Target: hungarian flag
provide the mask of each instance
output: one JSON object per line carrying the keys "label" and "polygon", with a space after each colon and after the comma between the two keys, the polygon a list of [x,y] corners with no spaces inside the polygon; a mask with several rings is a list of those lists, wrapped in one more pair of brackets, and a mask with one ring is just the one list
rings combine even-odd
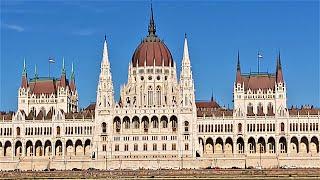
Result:
{"label": "hungarian flag", "polygon": [[49,59],[49,63],[55,63],[55,60],[54,59],[50,57]]}

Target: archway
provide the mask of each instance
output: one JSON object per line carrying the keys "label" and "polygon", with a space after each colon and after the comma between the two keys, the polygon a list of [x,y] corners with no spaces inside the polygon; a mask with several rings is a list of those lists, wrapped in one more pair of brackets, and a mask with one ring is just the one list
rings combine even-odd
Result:
{"label": "archway", "polygon": [[15,144],[15,156],[16,156],[20,157],[22,154],[22,145],[21,141],[17,141]]}
{"label": "archway", "polygon": [[279,139],[280,153],[287,153],[287,142],[285,137],[282,137]]}
{"label": "archway", "polygon": [[254,138],[252,137],[251,137],[248,139],[249,153],[256,153],[256,143]]}
{"label": "archway", "polygon": [[300,153],[304,153],[304,154],[309,152],[309,143],[307,138],[306,137],[302,137],[301,139],[300,146]]}
{"label": "archway", "polygon": [[244,145],[244,142],[242,137],[239,137],[237,140],[237,153],[241,154],[244,153],[244,147],[245,149]]}
{"label": "archway", "polygon": [[172,131],[176,131],[178,126],[178,120],[176,116],[174,115],[170,117],[170,121],[172,126]]}
{"label": "archway", "polygon": [[261,136],[258,140],[258,152],[261,153],[265,153],[266,151],[266,143],[264,138],[262,137]]}
{"label": "archway", "polygon": [[76,156],[80,156],[84,154],[83,145],[82,146],[82,141],[78,139],[75,143],[75,154]]}
{"label": "archway", "polygon": [[117,116],[116,116],[113,121],[113,125],[116,132],[120,132],[121,126],[121,121],[119,117]]}
{"label": "archway", "polygon": [[74,155],[73,150],[74,149],[73,146],[73,142],[70,140],[69,139],[66,143],[66,152],[68,156],[70,156]]}
{"label": "archway", "polygon": [[233,152],[233,142],[232,138],[229,137],[226,139],[224,151],[226,154],[232,154]]}
{"label": "archway", "polygon": [[139,129],[140,127],[140,122],[138,117],[136,116],[134,116],[132,120],[134,130],[135,129]]}
{"label": "archway", "polygon": [[124,130],[125,129],[130,129],[130,118],[127,116],[126,115],[123,119]]}
{"label": "archway", "polygon": [[214,148],[215,152],[213,153],[218,154],[222,154],[224,151],[223,142],[222,137],[221,139],[220,137],[216,139],[215,147]]}
{"label": "archway", "polygon": [[214,145],[213,140],[210,136],[209,138],[207,138],[205,146],[205,154],[210,155],[212,155],[214,152]]}
{"label": "archway", "polygon": [[26,156],[33,156],[34,152],[33,151],[33,145],[32,141],[28,140],[26,143]]}
{"label": "archway", "polygon": [[299,142],[297,138],[296,137],[292,137],[290,141],[290,153],[299,153]]}
{"label": "archway", "polygon": [[149,126],[149,118],[147,116],[143,116],[145,117],[142,117],[142,122],[141,120],[144,130],[144,132],[148,132]]}
{"label": "archway", "polygon": [[269,137],[268,142],[268,152],[271,153],[275,153],[275,139],[273,137]]}
{"label": "archway", "polygon": [[157,116],[153,116],[151,119],[152,127],[154,128],[158,128],[159,127],[159,123],[158,118]]}
{"label": "archway", "polygon": [[315,136],[314,135],[311,139],[310,144],[310,152],[313,154],[319,153],[319,141],[317,137]]}
{"label": "archway", "polygon": [[12,145],[10,141],[6,141],[4,145],[4,156],[8,156],[8,157],[12,156]]}
{"label": "archway", "polygon": [[88,138],[85,142],[84,150],[84,154],[87,156],[90,156],[91,154],[91,140],[89,139]]}
{"label": "archway", "polygon": [[58,156],[62,156],[62,142],[59,140],[57,140],[55,144],[55,155]]}
{"label": "archway", "polygon": [[39,140],[37,140],[35,144],[35,156],[42,156],[43,154],[43,149],[42,142]]}
{"label": "archway", "polygon": [[167,128],[168,126],[168,118],[166,116],[162,116],[161,119],[161,127],[163,128]]}
{"label": "archway", "polygon": [[45,143],[44,150],[44,155],[46,156],[50,156],[52,152],[52,146],[51,141],[47,140]]}

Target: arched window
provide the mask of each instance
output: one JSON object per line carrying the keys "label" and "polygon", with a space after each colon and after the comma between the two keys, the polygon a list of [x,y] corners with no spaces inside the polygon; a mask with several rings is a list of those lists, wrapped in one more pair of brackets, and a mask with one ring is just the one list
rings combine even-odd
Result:
{"label": "arched window", "polygon": [[56,129],[57,133],[56,131],[57,135],[58,137],[60,134],[60,130],[61,132],[60,127],[61,126],[57,126]]}
{"label": "arched window", "polygon": [[17,136],[20,136],[20,127],[17,127],[16,130]]}
{"label": "arched window", "polygon": [[159,126],[158,118],[155,116],[154,115],[151,119],[152,123],[152,127],[154,128],[158,128]]}
{"label": "arched window", "polygon": [[148,89],[148,106],[152,106],[153,104],[153,90],[151,86],[149,86]]}
{"label": "arched window", "polygon": [[280,131],[283,132],[285,131],[285,126],[283,122],[280,124]]}
{"label": "arched window", "polygon": [[262,103],[259,103],[257,107],[257,114],[262,115],[263,113],[263,108]]}
{"label": "arched window", "polygon": [[189,123],[190,122],[186,121],[184,123],[185,128],[185,132],[188,132],[189,130]]}
{"label": "arched window", "polygon": [[134,151],[138,151],[138,144],[134,144]]}
{"label": "arched window", "polygon": [[146,151],[147,151],[148,147],[147,149],[147,144],[144,144],[143,146],[143,150]]}
{"label": "arched window", "polygon": [[153,151],[157,151],[157,144],[153,144]]}
{"label": "arched window", "polygon": [[156,97],[157,105],[160,106],[161,106],[161,90],[160,86],[157,86],[156,91]]}
{"label": "arched window", "polygon": [[271,102],[268,104],[267,111],[268,111],[268,115],[273,115],[274,114],[273,111],[273,106]]}
{"label": "arched window", "polygon": [[106,133],[106,123],[104,121],[101,126],[102,126],[102,133]]}
{"label": "arched window", "polygon": [[44,107],[41,107],[41,110],[44,116],[46,115],[46,111]]}
{"label": "arched window", "polygon": [[249,115],[253,115],[253,107],[252,103],[249,103],[247,107],[247,114]]}
{"label": "arched window", "polygon": [[242,133],[242,124],[240,122],[238,125],[238,133]]}

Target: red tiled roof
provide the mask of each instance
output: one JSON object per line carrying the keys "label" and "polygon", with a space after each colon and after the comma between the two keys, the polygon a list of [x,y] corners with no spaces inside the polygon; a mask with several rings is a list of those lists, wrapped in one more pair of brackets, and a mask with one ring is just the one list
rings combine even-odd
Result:
{"label": "red tiled roof", "polygon": [[165,44],[157,38],[153,39],[155,40],[145,40],[138,46],[133,55],[132,59],[132,63],[135,68],[137,64],[137,62],[140,67],[144,66],[144,65],[146,61],[146,66],[153,66],[155,60],[155,66],[162,66],[163,62],[165,67],[170,65],[173,66],[173,59],[171,54],[169,50]]}
{"label": "red tiled roof", "polygon": [[241,75],[240,82],[238,80],[238,83],[244,83],[244,88],[245,90],[249,90],[250,89],[254,91],[259,89],[263,90],[267,90],[269,89],[274,90],[275,86],[276,78],[274,75],[270,74],[253,74],[248,75]]}
{"label": "red tiled roof", "polygon": [[215,101],[199,101],[197,102],[196,103],[196,107],[199,108],[220,108],[219,104]]}

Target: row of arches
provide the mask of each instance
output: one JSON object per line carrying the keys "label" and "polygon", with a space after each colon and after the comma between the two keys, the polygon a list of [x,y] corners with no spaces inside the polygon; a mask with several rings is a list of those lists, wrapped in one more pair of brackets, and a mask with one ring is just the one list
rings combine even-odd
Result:
{"label": "row of arches", "polygon": [[199,137],[199,144],[204,156],[209,156],[213,154],[241,154],[246,152],[247,154],[262,153],[280,153],[301,154],[305,154],[309,153],[314,154],[319,153],[320,149],[319,148],[319,139],[314,135],[309,141],[308,138],[304,136],[298,140],[298,138],[294,136],[288,140],[284,137],[281,137],[277,142],[274,137],[270,137],[266,139],[264,137],[260,137],[257,139],[250,137],[245,141],[242,137],[238,137],[235,142],[230,136],[224,140],[220,136],[214,140],[210,137],[204,140],[203,138]]}
{"label": "row of arches", "polygon": [[[120,132],[122,128],[123,129],[138,129],[143,128],[145,132],[147,132],[149,128],[166,128],[171,127],[173,131],[176,131],[178,126],[178,118],[174,115],[172,115],[168,120],[167,116],[162,116],[159,118],[156,116],[152,116],[150,120],[148,116],[143,116],[140,121],[139,117],[135,116],[131,119],[127,116],[126,116],[122,119],[118,116],[116,116],[113,120],[113,128],[116,132]],[[106,124],[102,122],[102,132],[105,133],[106,131]]]}
{"label": "row of arches", "polygon": [[19,140],[12,144],[11,141],[7,141],[2,145],[1,141],[0,144],[0,156],[12,157],[13,156],[17,157],[22,156],[61,156],[65,155],[70,156],[90,156],[91,146],[91,140],[89,139],[83,141],[79,139],[74,142],[73,141],[69,139],[64,143],[63,144],[61,140],[58,140],[53,143],[49,140],[44,141],[44,143],[38,139],[35,143],[30,140],[26,141],[25,145]]}

